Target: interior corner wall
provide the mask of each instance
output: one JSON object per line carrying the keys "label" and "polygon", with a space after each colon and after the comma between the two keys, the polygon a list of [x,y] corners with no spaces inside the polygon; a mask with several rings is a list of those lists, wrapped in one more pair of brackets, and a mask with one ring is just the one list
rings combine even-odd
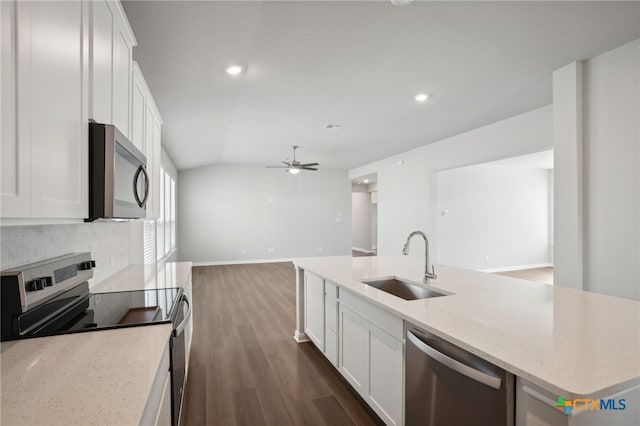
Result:
{"label": "interior corner wall", "polygon": [[583,186],[584,190],[584,289],[607,294],[640,300],[640,43],[639,39],[584,62],[584,102],[583,106],[584,134]]}
{"label": "interior corner wall", "polygon": [[372,248],[371,233],[371,197],[370,193],[366,191],[352,191],[352,213],[352,247],[358,249],[369,250]]}
{"label": "interior corner wall", "polygon": [[[481,163],[546,150],[552,148],[552,109],[550,105],[504,120],[354,169],[349,172],[350,177],[363,176],[372,173],[377,173],[378,194],[378,253],[382,255],[399,255],[406,238],[411,231],[420,230],[426,232],[430,239],[430,251],[434,262],[439,262],[437,227],[437,171]],[[424,256],[424,249],[420,247],[411,247],[410,256],[420,257]]]}
{"label": "interior corner wall", "polygon": [[549,171],[545,169],[480,165],[438,172],[440,262],[471,269],[488,270],[548,266],[550,262],[549,251]]}
{"label": "interior corner wall", "polygon": [[345,171],[322,169],[316,172],[304,172],[294,175],[257,166],[224,165],[223,164],[179,171],[178,188],[178,233],[179,259],[203,264],[212,263],[242,262],[312,256],[347,255],[351,254],[351,184]]}

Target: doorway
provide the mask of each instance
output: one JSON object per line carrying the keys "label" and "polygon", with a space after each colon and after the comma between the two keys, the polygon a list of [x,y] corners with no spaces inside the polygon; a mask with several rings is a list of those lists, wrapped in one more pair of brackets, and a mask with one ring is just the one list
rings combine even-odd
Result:
{"label": "doorway", "polygon": [[352,180],[352,254],[354,257],[367,256],[373,256],[377,255],[378,220],[378,193],[377,174],[370,174]]}
{"label": "doorway", "polygon": [[442,171],[438,172],[438,223],[440,259],[442,263],[552,284],[553,277],[553,151],[549,150],[532,154],[476,165]]}

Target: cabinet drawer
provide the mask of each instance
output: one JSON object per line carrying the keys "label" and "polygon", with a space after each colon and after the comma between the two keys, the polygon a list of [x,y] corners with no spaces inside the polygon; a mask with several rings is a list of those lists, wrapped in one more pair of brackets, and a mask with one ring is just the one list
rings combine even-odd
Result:
{"label": "cabinet drawer", "polygon": [[325,280],[325,291],[326,295],[335,299],[339,298],[338,297],[338,286],[335,284],[327,280]]}
{"label": "cabinet drawer", "polygon": [[403,320],[384,310],[365,301],[359,296],[354,295],[347,291],[341,291],[339,300],[341,304],[343,304],[364,317],[369,321],[382,329],[397,339],[404,341],[403,334]]}
{"label": "cabinet drawer", "polygon": [[338,301],[332,298],[327,295],[325,298],[325,323],[327,328],[337,333],[338,327],[337,323],[338,321],[338,311],[337,313],[338,306]]}
{"label": "cabinet drawer", "polygon": [[325,350],[325,354],[332,364],[337,367],[338,365],[338,338],[337,333],[327,327],[325,331],[325,337],[326,341]]}

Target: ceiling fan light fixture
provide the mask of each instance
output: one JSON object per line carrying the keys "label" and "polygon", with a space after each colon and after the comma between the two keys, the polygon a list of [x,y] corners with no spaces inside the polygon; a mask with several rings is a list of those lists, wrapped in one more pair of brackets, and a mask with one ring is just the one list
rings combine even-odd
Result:
{"label": "ceiling fan light fixture", "polygon": [[231,65],[227,67],[226,66],[225,71],[226,73],[233,76],[236,76],[240,74],[244,71],[244,68],[242,66],[238,65]]}
{"label": "ceiling fan light fixture", "polygon": [[414,98],[416,101],[422,103],[428,100],[429,98],[429,94],[423,93],[419,93],[421,94],[417,94]]}
{"label": "ceiling fan light fixture", "polygon": [[289,168],[288,171],[291,174],[295,174],[293,175],[300,173],[300,169],[299,168],[291,167],[293,168]]}

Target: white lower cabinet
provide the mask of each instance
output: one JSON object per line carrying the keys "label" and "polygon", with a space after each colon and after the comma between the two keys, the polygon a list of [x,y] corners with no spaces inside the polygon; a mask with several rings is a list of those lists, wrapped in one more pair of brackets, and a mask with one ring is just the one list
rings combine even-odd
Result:
{"label": "white lower cabinet", "polygon": [[365,398],[367,394],[369,366],[369,343],[368,345],[369,333],[366,321],[359,315],[342,305],[341,304],[339,310],[340,314],[339,353],[339,370],[354,388]]}
{"label": "white lower cabinet", "polygon": [[154,426],[170,426],[172,418],[171,415],[171,393],[172,389],[171,384],[170,374],[169,373],[165,379],[163,387],[163,392],[159,407],[154,424]]}
{"label": "white lower cabinet", "polygon": [[324,303],[325,299],[324,286],[324,281],[321,277],[306,272],[305,277],[305,333],[316,345],[320,350],[324,352],[324,334],[325,328]]}
{"label": "white lower cabinet", "polygon": [[170,372],[170,349],[168,341],[157,374],[155,378],[140,421],[140,425],[170,426],[172,422],[171,413],[171,389],[172,391]]}
{"label": "white lower cabinet", "polygon": [[375,410],[387,424],[401,425],[403,416],[403,371],[404,349],[403,342],[391,336],[375,326],[369,325],[369,357],[370,369],[368,400]]}
{"label": "white lower cabinet", "polygon": [[367,319],[340,303],[339,369],[342,374],[386,424],[393,425],[403,425],[403,378],[404,346],[403,341],[394,337],[377,326]]}
{"label": "white lower cabinet", "polygon": [[194,304],[192,294],[192,276],[191,271],[184,288],[184,292],[188,299],[190,304],[190,309],[192,309],[192,312],[186,327],[185,328],[185,374],[188,378],[188,373],[191,347],[193,334],[193,317],[194,319],[193,306]]}
{"label": "white lower cabinet", "polygon": [[404,406],[403,390],[404,384],[404,357],[403,320],[332,283],[312,273],[304,272],[304,331],[307,336],[323,353],[349,383],[386,424],[399,426],[403,424]]}
{"label": "white lower cabinet", "polygon": [[[598,409],[594,408],[592,399],[575,399],[569,401],[574,405],[567,414],[557,408],[558,400],[558,395],[530,383],[518,377],[516,381],[516,426],[605,426],[640,425],[640,411],[634,404],[640,400],[640,384],[634,387],[609,396],[595,398]],[[604,400],[606,407],[600,410],[600,400]]]}

